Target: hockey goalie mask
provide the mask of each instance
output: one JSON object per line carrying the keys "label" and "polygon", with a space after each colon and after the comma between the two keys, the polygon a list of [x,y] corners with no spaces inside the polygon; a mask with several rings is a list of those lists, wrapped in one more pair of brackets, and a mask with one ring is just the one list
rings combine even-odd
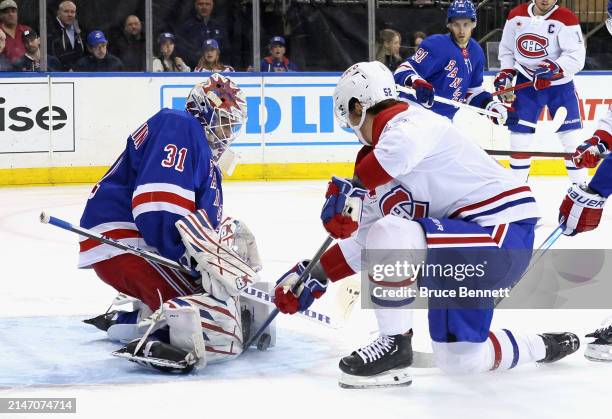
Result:
{"label": "hockey goalie mask", "polygon": [[198,119],[204,129],[215,160],[218,161],[231,144],[240,134],[247,117],[247,107],[244,93],[232,80],[219,74],[215,73],[202,82],[193,87],[186,101],[186,111]]}
{"label": "hockey goalie mask", "polygon": [[[345,71],[341,77],[334,91],[334,110],[335,116],[339,124],[344,128],[351,128],[363,144],[370,145],[363,136],[360,130],[364,122],[367,110],[378,103],[390,99],[398,99],[398,96],[394,79],[392,73],[380,62],[375,61],[371,62],[363,62],[355,64]],[[354,125],[351,122],[349,105],[353,98],[360,102],[362,106],[362,111],[361,118],[358,124]]]}

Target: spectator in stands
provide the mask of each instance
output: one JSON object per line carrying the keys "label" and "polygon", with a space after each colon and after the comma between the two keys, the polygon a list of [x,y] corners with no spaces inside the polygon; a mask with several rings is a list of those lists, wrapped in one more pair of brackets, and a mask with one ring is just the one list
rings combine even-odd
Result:
{"label": "spectator in stands", "polygon": [[382,29],[379,34],[379,40],[376,55],[376,60],[382,63],[389,68],[390,71],[394,72],[396,68],[404,61],[400,55],[401,36],[398,31],[391,29]]}
{"label": "spectator in stands", "polygon": [[198,62],[194,72],[232,72],[234,71],[233,67],[225,65],[220,61],[220,49],[216,39],[207,39],[204,44],[203,53]]}
{"label": "spectator in stands", "polygon": [[275,36],[270,40],[269,47],[270,55],[265,57],[261,62],[260,71],[265,72],[288,72],[299,71],[297,65],[289,60],[285,55],[286,51],[286,46],[285,39],[280,36]]}
{"label": "spectator in stands", "polygon": [[61,71],[71,71],[78,60],[85,56],[85,47],[76,15],[76,5],[71,1],[64,1],[59,4],[56,17],[48,26],[48,38],[47,42],[48,48],[48,53],[56,57],[61,63]]}
{"label": "spectator in stands", "polygon": [[418,48],[421,43],[427,36],[427,34],[421,31],[418,31],[414,33],[413,38],[413,43],[415,48]]}
{"label": "spectator in stands", "polygon": [[20,58],[25,52],[25,47],[23,43],[23,32],[30,29],[29,27],[18,23],[18,8],[17,3],[13,0],[2,0],[0,3],[0,28],[6,35],[6,44],[4,53],[7,58],[12,62]]}
{"label": "spectator in stands", "polygon": [[123,63],[125,71],[144,71],[146,66],[146,60],[145,56],[146,50],[145,38],[143,32],[142,24],[139,18],[134,15],[130,15],[125,18],[121,35],[116,38],[112,44],[113,50]]}
{"label": "spectator in stands", "polygon": [[[32,29],[23,32],[23,41],[26,51],[22,57],[15,61],[14,66],[14,71],[21,71],[25,72],[32,71],[36,72],[41,70],[41,60],[40,39],[37,33]],[[61,71],[61,64],[57,58],[49,55],[47,57],[47,65],[48,71]]]}
{"label": "spectator in stands", "polygon": [[160,34],[158,40],[158,56],[153,60],[152,67],[153,72],[187,72],[191,71],[190,67],[186,65],[183,59],[176,55],[175,46],[175,38],[173,34],[165,32]]}
{"label": "spectator in stands", "polygon": [[190,66],[194,66],[199,60],[202,45],[209,39],[215,39],[224,49],[224,56],[229,56],[229,45],[226,41],[226,31],[219,22],[212,18],[212,14],[214,6],[214,0],[194,0],[194,15],[186,21],[184,27],[177,33],[180,47],[179,52],[187,61]]}
{"label": "spectator in stands", "polygon": [[0,30],[0,70],[1,72],[10,71],[14,71],[14,68],[11,62],[4,54],[4,52],[6,44],[6,35],[4,32]]}
{"label": "spectator in stands", "polygon": [[103,32],[99,30],[95,30],[89,33],[86,40],[89,54],[79,60],[75,66],[74,71],[94,72],[115,71],[122,71],[124,67],[121,60],[108,52],[108,42]]}

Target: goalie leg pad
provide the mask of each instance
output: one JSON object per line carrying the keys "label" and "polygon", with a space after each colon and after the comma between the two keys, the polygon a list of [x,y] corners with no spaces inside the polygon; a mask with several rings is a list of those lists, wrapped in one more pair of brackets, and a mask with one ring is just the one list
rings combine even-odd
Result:
{"label": "goalie leg pad", "polygon": [[202,366],[206,366],[206,359],[205,344],[200,323],[200,314],[196,308],[192,306],[186,306],[170,307],[173,305],[165,303],[163,307],[164,314],[169,330],[169,337],[171,345],[188,352],[193,352]]}
{"label": "goalie leg pad", "polygon": [[[175,309],[181,307],[191,307],[198,315],[197,321],[200,327],[199,333],[202,334],[206,356],[206,362],[210,363],[228,360],[236,357],[242,352],[243,338],[239,302],[238,297],[230,297],[225,302],[207,294],[199,294],[175,298],[164,303],[164,307],[168,306],[168,309]],[[193,329],[179,333],[188,341],[193,339]],[[188,324],[192,329],[193,324],[181,321],[181,325]],[[172,327],[169,328],[172,334]]]}

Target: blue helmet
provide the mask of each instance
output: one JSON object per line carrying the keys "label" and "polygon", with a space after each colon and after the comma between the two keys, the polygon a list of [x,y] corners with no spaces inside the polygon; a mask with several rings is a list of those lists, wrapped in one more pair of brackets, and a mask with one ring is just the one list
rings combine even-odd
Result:
{"label": "blue helmet", "polygon": [[477,19],[476,9],[472,3],[468,0],[454,0],[449,7],[447,11],[447,23],[450,23],[452,19],[460,18],[464,18],[471,19],[475,24]]}

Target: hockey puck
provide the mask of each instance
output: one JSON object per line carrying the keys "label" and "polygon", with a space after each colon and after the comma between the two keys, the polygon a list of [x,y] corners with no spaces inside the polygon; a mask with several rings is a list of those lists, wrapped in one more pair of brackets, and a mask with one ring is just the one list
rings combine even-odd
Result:
{"label": "hockey puck", "polygon": [[271,337],[269,334],[265,333],[263,334],[262,334],[258,340],[257,345],[257,349],[261,351],[264,351],[268,349],[270,345],[271,341]]}

